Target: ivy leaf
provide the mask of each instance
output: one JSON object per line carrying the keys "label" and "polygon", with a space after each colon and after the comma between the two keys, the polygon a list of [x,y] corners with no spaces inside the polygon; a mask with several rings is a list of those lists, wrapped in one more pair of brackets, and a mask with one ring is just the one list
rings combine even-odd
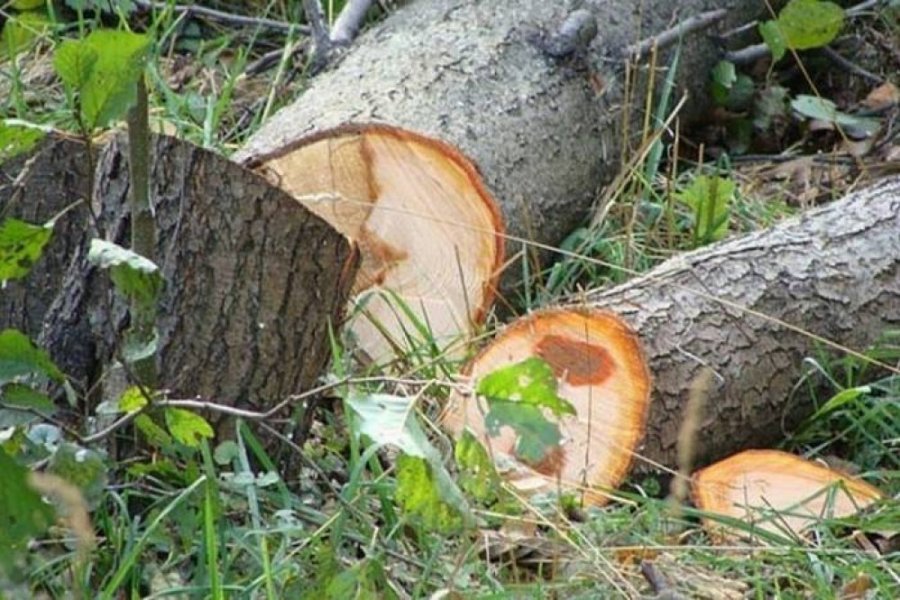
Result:
{"label": "ivy leaf", "polygon": [[47,353],[34,346],[26,335],[14,329],[7,329],[0,332],[0,382],[7,382],[15,378],[30,375],[42,375],[56,381],[64,380],[64,375],[49,357]]}
{"label": "ivy leaf", "polygon": [[33,225],[17,219],[7,218],[0,225],[0,282],[23,278],[31,269],[40,257],[44,248],[52,236],[52,227]]}
{"label": "ivy leaf", "polygon": [[439,491],[439,485],[430,464],[423,458],[402,454],[397,461],[397,483],[395,499],[403,508],[406,513],[411,515],[424,527],[431,531],[448,532],[458,530],[462,524],[460,513],[444,501]]}
{"label": "ivy leaf", "polygon": [[25,554],[25,546],[30,539],[43,534],[53,521],[54,515],[51,506],[45,503],[37,492],[27,484],[28,470],[19,464],[4,450],[0,448],[0,489],[0,571],[10,571],[15,565],[16,560]]}
{"label": "ivy leaf", "polygon": [[146,307],[153,305],[161,292],[163,285],[163,279],[158,266],[148,259],[130,250],[111,242],[99,239],[92,239],[87,259],[93,264],[104,269],[109,269],[112,281],[120,293]]}
{"label": "ivy leaf", "polygon": [[183,444],[190,447],[198,447],[202,438],[212,438],[214,434],[213,430],[209,423],[201,416],[193,412],[187,410],[175,408],[167,408],[165,411],[165,418],[166,424],[173,438]]}
{"label": "ivy leaf", "polygon": [[835,3],[821,0],[791,0],[780,12],[777,20],[778,26],[786,42],[787,47],[797,50],[802,50],[821,47],[826,45],[836,38],[842,27],[845,15],[843,9]]}

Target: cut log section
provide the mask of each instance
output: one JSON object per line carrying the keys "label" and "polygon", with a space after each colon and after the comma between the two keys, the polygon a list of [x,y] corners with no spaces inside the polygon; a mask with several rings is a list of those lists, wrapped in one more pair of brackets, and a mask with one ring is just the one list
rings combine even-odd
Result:
{"label": "cut log section", "polygon": [[[748,450],[709,466],[695,473],[692,486],[694,503],[702,510],[742,521],[756,529],[791,537],[800,536],[807,527],[824,518],[837,518],[851,515],[884,496],[878,489],[853,477],[790,454],[774,450]],[[749,537],[750,531],[737,528],[728,528],[714,518],[704,519],[704,526],[718,539],[726,541],[739,537]]]}
{"label": "cut log section", "polygon": [[527,464],[515,454],[516,434],[511,428],[503,427],[495,438],[487,435],[482,403],[475,396],[453,393],[442,424],[458,438],[467,429],[487,448],[507,479],[525,494],[560,490],[581,494],[586,505],[602,505],[609,499],[608,491],[618,486],[628,472],[634,452],[644,433],[650,393],[650,377],[638,339],[629,327],[614,314],[600,311],[552,309],[534,313],[511,324],[465,368],[474,382],[499,368],[520,362],[530,357],[539,357],[549,364],[557,378],[559,395],[573,405],[577,414],[562,417],[559,422],[562,439],[559,446],[538,464]]}
{"label": "cut log section", "polygon": [[359,314],[349,325],[359,348],[371,359],[378,361],[433,340],[442,350],[452,346],[451,354],[458,355],[464,341],[483,321],[493,299],[496,280],[503,257],[503,229],[499,211],[472,164],[452,146],[398,128],[370,125],[354,125],[326,131],[303,139],[252,164],[268,178],[359,245],[363,261],[354,284],[352,303]]}

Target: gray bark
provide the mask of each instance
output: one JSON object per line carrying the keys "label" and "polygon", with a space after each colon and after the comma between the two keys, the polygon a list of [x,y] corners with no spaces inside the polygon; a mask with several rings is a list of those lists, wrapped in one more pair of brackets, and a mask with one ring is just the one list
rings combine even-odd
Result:
{"label": "gray bark", "polygon": [[[662,0],[594,0],[583,4],[595,13],[600,30],[587,51],[582,47],[563,57],[551,40],[570,13],[564,3],[544,0],[487,1],[467,0],[419,0],[406,6],[361,36],[337,67],[316,77],[296,102],[280,111],[251,138],[235,159],[252,166],[290,149],[296,142],[315,133],[350,122],[379,122],[409,129],[457,146],[478,168],[501,207],[510,234],[555,245],[587,215],[599,187],[618,173],[621,147],[623,48],[672,26],[674,22],[711,8],[727,8],[729,13],[719,26],[724,29],[742,23],[766,8],[762,1],[731,0],[670,2]],[[703,32],[689,35],[682,50],[679,82],[692,94],[689,105],[694,112],[702,111],[708,74],[718,58],[712,43]],[[641,85],[631,101],[633,122],[640,123],[644,89]],[[666,64],[668,53],[662,52],[659,63]],[[507,250],[516,252],[520,247],[513,243]]]}
{"label": "gray bark", "polygon": [[837,348],[825,346],[794,327],[857,351],[864,351],[888,329],[900,330],[900,179],[896,177],[763,231],[675,257],[643,276],[613,289],[588,294],[587,303],[621,314],[640,334],[654,378],[652,402],[646,437],[640,455],[670,467],[676,466],[677,435],[689,396],[689,387],[704,365],[714,370],[714,383],[704,404],[705,415],[695,438],[697,460],[702,465],[747,447],[771,447],[813,410],[809,396],[791,391],[801,378],[804,358],[816,356],[819,348],[841,357]]}

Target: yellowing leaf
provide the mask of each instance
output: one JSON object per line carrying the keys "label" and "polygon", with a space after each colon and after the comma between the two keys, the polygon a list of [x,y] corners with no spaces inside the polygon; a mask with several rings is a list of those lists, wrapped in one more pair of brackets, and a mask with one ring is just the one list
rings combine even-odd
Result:
{"label": "yellowing leaf", "polygon": [[175,439],[181,443],[191,447],[198,447],[202,438],[212,438],[214,434],[213,430],[209,423],[201,416],[193,412],[187,410],[176,408],[167,408],[165,411],[165,420],[169,431]]}

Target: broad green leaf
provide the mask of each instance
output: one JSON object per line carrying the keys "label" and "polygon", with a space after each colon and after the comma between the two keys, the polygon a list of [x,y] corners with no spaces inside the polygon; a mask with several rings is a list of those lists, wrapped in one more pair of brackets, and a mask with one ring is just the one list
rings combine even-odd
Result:
{"label": "broad green leaf", "polygon": [[484,504],[491,504],[497,500],[500,488],[500,479],[487,451],[470,432],[464,431],[462,437],[456,444],[454,450],[454,455],[459,471],[458,480],[461,488],[471,496]]}
{"label": "broad green leaf", "polygon": [[801,50],[822,47],[833,41],[842,28],[844,19],[844,12],[842,8],[834,3],[822,0],[791,0],[780,12],[777,20],[778,26],[786,42],[787,47],[797,50]]}
{"label": "broad green leaf", "polygon": [[239,448],[235,441],[227,440],[219,444],[215,448],[213,456],[216,463],[220,465],[229,465],[238,456]]}
{"label": "broad green leaf", "polygon": [[18,219],[8,218],[0,225],[0,282],[22,278],[27,274],[40,257],[45,246],[51,238],[52,228],[27,223]]}
{"label": "broad green leaf", "polygon": [[44,137],[45,133],[38,128],[26,127],[18,125],[11,125],[0,120],[0,163],[4,162],[19,155],[30,152]]}
{"label": "broad green leaf", "polygon": [[397,460],[397,477],[396,500],[403,508],[406,513],[413,516],[420,524],[429,530],[447,532],[459,529],[462,523],[459,513],[443,499],[429,463],[421,458],[404,454]]}
{"label": "broad green leaf", "polygon": [[97,239],[93,239],[90,246],[88,258],[91,263],[103,269],[109,269],[112,280],[118,290],[129,299],[133,299],[143,306],[152,306],[156,301],[163,287],[163,279],[157,265],[148,259],[130,250],[108,241]]}
{"label": "broad green leaf", "polygon": [[129,413],[143,409],[148,403],[146,397],[139,387],[135,386],[131,386],[124,391],[118,402],[118,407],[122,412]]}
{"label": "broad green leaf", "polygon": [[516,402],[548,409],[556,416],[577,414],[574,407],[567,401],[557,394],[557,380],[551,367],[540,358],[532,357],[515,364],[498,369],[482,377],[478,382],[476,390],[477,394],[490,400],[495,399]]}
{"label": "broad green leaf", "polygon": [[355,435],[366,436],[378,445],[391,445],[400,449],[407,455],[424,459],[431,465],[433,477],[441,497],[470,521],[470,514],[467,502],[453,479],[444,467],[440,454],[431,444],[415,415],[413,399],[385,394],[362,394],[352,389],[346,399],[347,404],[358,416],[358,430]]}
{"label": "broad green leaf", "polygon": [[26,545],[30,539],[42,535],[53,522],[54,517],[52,507],[44,502],[38,493],[27,484],[28,470],[20,465],[2,449],[0,449],[0,519],[0,572],[4,571],[9,572],[26,551]]}
{"label": "broad green leaf", "polygon": [[62,373],[45,352],[35,347],[24,333],[11,329],[7,329],[0,332],[0,382],[8,382],[17,377],[39,374],[56,381],[61,381],[65,378]]}
{"label": "broad green leaf", "polygon": [[0,391],[0,400],[8,407],[14,407],[35,410],[45,415],[51,415],[55,412],[56,407],[52,400],[45,394],[29,386],[16,383],[11,383],[2,387]]}
{"label": "broad green leaf", "polygon": [[736,70],[734,64],[728,61],[723,60],[718,63],[711,73],[712,77],[712,95],[715,102],[720,105],[724,105],[728,97],[729,92],[737,78]]}
{"label": "broad green leaf", "polygon": [[835,123],[841,126],[858,130],[867,136],[873,135],[880,128],[880,121],[874,118],[860,117],[841,112],[831,100],[811,95],[798,95],[791,103],[791,108],[806,117]]}
{"label": "broad green leaf", "polygon": [[96,508],[102,499],[108,483],[107,467],[103,458],[98,452],[69,443],[61,443],[53,454],[48,465],[48,471],[60,476],[80,489],[90,509]]}
{"label": "broad green leaf", "polygon": [[153,357],[158,349],[159,343],[159,334],[157,329],[153,328],[146,338],[140,334],[132,330],[126,331],[122,351],[122,357],[127,363],[132,364]]}
{"label": "broad green leaf", "polygon": [[113,30],[95,30],[84,41],[98,56],[89,78],[80,89],[81,107],[84,118],[89,127],[104,127],[114,120],[122,117],[135,101],[137,78],[143,75],[144,63],[148,52],[150,39],[145,35]]}
{"label": "broad green leaf", "polygon": [[787,48],[787,44],[785,37],[776,21],[764,21],[759,26],[759,32],[764,42],[768,47],[772,55],[774,62],[779,61],[785,55]]}
{"label": "broad green leaf", "polygon": [[715,176],[701,175],[693,179],[689,186],[676,194],[677,198],[691,208],[694,213],[695,240],[699,243],[705,243],[722,239],[727,233],[730,210],[730,205],[735,195],[737,187],[733,180]]}
{"label": "broad green leaf", "polygon": [[162,448],[168,448],[173,445],[173,441],[170,435],[161,427],[147,414],[141,414],[136,417],[134,421],[135,426],[143,435],[150,444]]}
{"label": "broad green leaf", "polygon": [[529,464],[537,464],[544,460],[550,451],[559,445],[562,438],[558,424],[550,421],[546,418],[539,407],[519,402],[494,399],[488,401],[490,409],[485,417],[485,424],[488,434],[493,437],[499,436],[501,427],[506,426],[513,428],[517,435],[515,450],[516,456]]}
{"label": "broad green leaf", "polygon": [[98,52],[83,40],[64,40],[59,45],[54,53],[53,64],[55,70],[65,86],[74,92],[80,92],[89,82],[98,59]]}
{"label": "broad green leaf", "polygon": [[10,3],[10,7],[18,11],[27,11],[39,8],[44,7],[46,0],[12,0]]}
{"label": "broad green leaf", "polygon": [[176,408],[165,408],[165,418],[167,426],[174,439],[185,445],[192,447],[198,447],[202,438],[212,438],[214,434],[213,430],[209,423],[200,415],[187,410]]}

